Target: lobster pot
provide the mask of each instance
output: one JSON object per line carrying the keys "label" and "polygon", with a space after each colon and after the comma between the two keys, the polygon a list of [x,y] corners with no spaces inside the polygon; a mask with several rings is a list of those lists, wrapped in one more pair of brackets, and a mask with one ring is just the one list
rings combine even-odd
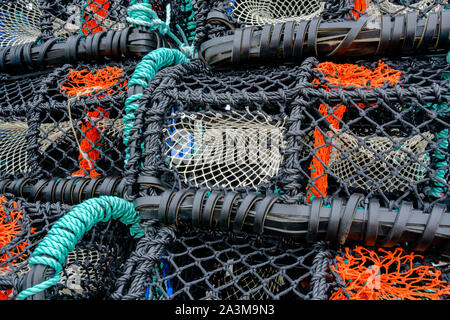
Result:
{"label": "lobster pot", "polygon": [[311,72],[308,66],[302,66],[270,68],[262,67],[254,69],[218,72],[207,71],[201,61],[197,61],[165,69],[157,75],[140,101],[140,107],[136,112],[136,120],[130,134],[129,147],[130,157],[127,163],[126,172],[130,190],[140,185],[142,194],[157,192],[158,190],[138,180],[140,176],[158,177],[160,186],[182,188],[207,188],[212,190],[276,192],[286,186],[290,168],[295,164],[286,161],[289,152],[293,152],[290,120],[297,118],[292,113],[294,97],[299,88],[297,84],[306,80]]}
{"label": "lobster pot", "polygon": [[[58,284],[35,298],[42,299],[72,299],[103,298],[113,291],[112,286],[120,268],[134,244],[125,227],[116,221],[111,222],[97,224],[80,240],[74,250],[69,253],[60,274],[61,278]],[[52,226],[57,220],[70,211],[73,207],[57,203],[29,203],[19,198],[15,199],[8,195],[1,195],[0,200],[2,208],[0,229],[2,228],[0,252],[0,295],[5,299],[12,298],[20,291],[26,288],[26,277],[33,278],[34,269],[27,264],[35,248],[46,235]],[[50,275],[38,269],[37,274],[45,278]]]}
{"label": "lobster pot", "polygon": [[[448,207],[449,185],[449,114],[448,75],[449,67],[444,56],[399,59],[398,60],[368,61],[358,61],[351,65],[315,61],[313,68],[313,81],[302,85],[296,100],[299,114],[297,123],[298,129],[295,139],[300,151],[295,157],[301,190],[307,190],[307,202],[317,197],[323,198],[338,195],[344,197],[356,192],[362,193],[369,198],[377,197],[383,201],[385,206],[396,207],[400,201],[410,201],[418,208],[428,210],[431,205],[440,202]],[[358,68],[359,72],[367,74],[364,85],[342,86],[339,79],[341,70],[352,67]],[[380,77],[391,78],[379,86],[375,84]]]}
{"label": "lobster pot", "polygon": [[12,113],[4,111],[0,123],[1,133],[0,169],[2,178],[31,178],[70,177],[74,176],[83,177],[120,176],[123,170],[123,150],[122,143],[123,121],[123,105],[126,98],[127,84],[135,65],[132,60],[125,63],[102,65],[66,65],[51,72],[38,76],[36,84],[33,79],[30,85],[22,85],[28,90],[18,90],[12,99],[15,103]]}
{"label": "lobster pot", "polygon": [[325,246],[317,246],[310,248],[291,244],[267,237],[262,240],[252,236],[231,236],[225,233],[202,231],[184,230],[177,233],[175,241],[170,245],[160,261],[149,263],[147,252],[141,251],[132,253],[127,270],[134,270],[118,281],[116,298],[123,299],[156,300],[235,300],[326,299],[328,290],[326,269],[328,264],[328,258]]}

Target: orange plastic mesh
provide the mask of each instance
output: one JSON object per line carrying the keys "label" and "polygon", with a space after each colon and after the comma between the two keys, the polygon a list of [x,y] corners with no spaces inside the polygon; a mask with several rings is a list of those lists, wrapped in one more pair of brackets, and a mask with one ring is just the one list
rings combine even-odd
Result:
{"label": "orange plastic mesh", "polygon": [[360,15],[366,13],[367,7],[367,2],[364,0],[355,0],[354,5],[355,10],[352,10],[352,12],[356,19],[359,19]]}
{"label": "orange plastic mesh", "polygon": [[[3,196],[0,196],[0,248],[2,248],[13,240],[17,235],[21,233],[22,229],[19,222],[23,217],[22,214],[24,210],[18,210],[18,206],[16,202],[13,202],[13,209],[8,209],[7,213],[3,204],[7,203],[7,199]],[[13,256],[18,257],[8,263],[12,265],[25,260],[28,255],[23,252],[29,245],[28,241],[23,241],[7,253],[0,255],[0,264],[5,264],[8,259]],[[0,300],[6,300],[12,292],[12,290],[0,290]],[[8,267],[0,267],[0,272],[8,272]],[[36,228],[31,228],[30,233],[35,233]]]}
{"label": "orange plastic mesh", "polygon": [[[124,73],[122,68],[108,66],[93,72],[86,69],[80,70],[71,70],[67,77],[68,81],[61,86],[61,91],[65,91],[68,96],[89,96],[102,90],[106,90],[117,83]],[[88,120],[80,127],[84,133],[85,137],[80,141],[80,150],[85,153],[89,159],[84,158],[81,151],[78,158],[80,169],[71,174],[73,175],[80,176],[88,175],[93,178],[101,176],[94,167],[95,161],[99,160],[100,154],[97,148],[101,146],[100,142],[101,138],[99,129]],[[97,119],[101,117],[109,117],[109,113],[104,108],[98,107],[96,111],[87,111],[88,118]],[[113,88],[97,96],[101,98],[114,92]],[[126,79],[120,86],[128,89]]]}
{"label": "orange plastic mesh", "polygon": [[11,295],[13,291],[13,289],[10,289],[6,290],[0,290],[0,301],[3,300],[8,300]]}
{"label": "orange plastic mesh", "polygon": [[[364,87],[368,90],[385,85],[387,83],[392,85],[398,82],[401,76],[401,72],[397,70],[389,68],[389,66],[380,60],[377,67],[373,70],[365,67],[352,64],[338,64],[331,62],[322,62],[314,69],[318,70],[327,81],[329,85],[337,86],[346,88],[353,87]],[[325,171],[325,166],[328,166],[330,157],[331,146],[325,144],[325,140],[319,129],[315,127],[314,134],[314,143],[315,153],[309,167],[311,174],[312,185],[307,185],[307,201],[311,202],[314,197],[326,197],[328,185],[328,177]],[[343,105],[338,105],[331,109],[328,105],[321,104],[318,109],[322,116],[325,116],[334,129],[339,129],[340,122],[345,112],[347,107]],[[312,81],[328,91],[331,90],[326,84],[320,84],[320,80],[316,78]],[[365,108],[364,104],[358,103],[358,107]],[[334,110],[332,114],[328,115],[328,109]]]}
{"label": "orange plastic mesh", "polygon": [[[423,256],[412,253],[408,254],[401,248],[397,248],[393,251],[389,251],[379,248],[378,252],[359,246],[350,252],[349,248],[345,248],[346,253],[344,257],[337,256],[337,269],[333,266],[330,267],[342,277],[347,293],[351,294],[350,300],[421,300],[425,299],[438,300],[442,297],[450,294],[450,286],[447,282],[440,279],[441,271],[431,266],[422,265],[419,261],[423,259]],[[330,300],[348,300],[342,289],[339,289],[331,295]]]}
{"label": "orange plastic mesh", "polygon": [[[90,13],[83,13],[83,18],[85,22],[83,23],[82,27],[82,31],[84,35],[88,35],[90,33],[96,33],[101,31],[105,31],[103,27],[99,26],[97,21],[106,18],[108,11],[110,7],[110,4],[108,0],[88,0],[87,3],[86,10]],[[95,16],[98,19],[94,19]]]}

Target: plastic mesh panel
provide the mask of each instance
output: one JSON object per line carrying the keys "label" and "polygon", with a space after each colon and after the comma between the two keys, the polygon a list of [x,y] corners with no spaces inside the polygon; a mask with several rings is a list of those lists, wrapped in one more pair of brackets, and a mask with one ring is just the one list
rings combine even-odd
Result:
{"label": "plastic mesh panel", "polygon": [[249,185],[254,187],[262,182],[268,182],[268,178],[275,176],[278,172],[282,159],[280,151],[284,146],[282,135],[283,128],[281,122],[273,122],[270,118],[256,114],[231,112],[231,114],[222,115],[213,113],[181,114],[179,118],[174,118],[168,129],[168,135],[166,139],[168,147],[167,154],[170,158],[170,165],[176,168],[185,178],[185,183],[192,178],[196,186],[204,184],[210,187],[222,186],[232,188],[236,186],[244,187]]}
{"label": "plastic mesh panel", "polygon": [[[155,263],[153,268],[142,270],[138,266],[143,265],[146,260],[145,255],[137,255],[132,259],[137,268],[141,271],[131,276],[128,282],[130,295],[136,299],[214,300],[245,299],[306,299],[317,298],[324,295],[327,287],[317,288],[312,280],[313,276],[317,275],[315,281],[320,281],[318,273],[326,270],[320,270],[319,265],[322,260],[318,258],[320,252],[325,252],[323,247],[308,248],[297,245],[289,245],[279,239],[273,239],[269,238],[259,239],[249,236],[232,236],[222,233],[184,230],[178,233],[174,244],[167,247],[167,253],[159,263]],[[136,282],[139,276],[142,291],[137,291]]]}
{"label": "plastic mesh panel", "polygon": [[[68,177],[74,175],[95,177],[99,175],[117,176],[122,174],[124,158],[122,144],[123,119],[124,113],[123,106],[127,93],[127,82],[134,69],[135,62],[130,61],[125,64],[93,65],[64,66],[39,77],[40,84],[29,92],[30,97],[23,95],[20,86],[13,98],[18,103],[2,116],[5,122],[0,123],[0,130],[6,130],[2,142],[5,147],[0,150],[0,158],[7,160],[1,168],[1,176],[6,177]],[[21,140],[14,149],[6,148],[12,137],[12,125],[15,129],[14,139]],[[21,119],[12,124],[11,119]],[[13,94],[10,89],[8,97]]]}
{"label": "plastic mesh panel", "polygon": [[318,16],[323,12],[325,6],[324,2],[318,0],[310,1],[296,1],[248,0],[236,0],[235,2],[234,13],[237,17],[238,22],[253,25],[262,25],[267,23],[272,24],[289,21],[295,21],[308,20]]}

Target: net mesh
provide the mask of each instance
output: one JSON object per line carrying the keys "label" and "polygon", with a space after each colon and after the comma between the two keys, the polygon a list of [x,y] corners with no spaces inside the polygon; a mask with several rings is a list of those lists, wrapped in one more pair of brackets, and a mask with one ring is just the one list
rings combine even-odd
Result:
{"label": "net mesh", "polygon": [[373,250],[359,246],[352,249],[345,247],[345,254],[341,251],[336,257],[336,262],[331,267],[332,271],[336,272],[343,282],[345,288],[340,288],[331,293],[330,300],[446,300],[450,297],[450,285],[447,280],[443,278],[443,272],[439,269],[444,269],[448,262],[443,262],[435,264],[429,261],[424,261],[424,256],[418,255],[413,252],[408,252],[401,248],[387,250],[380,248]]}
{"label": "net mesh", "polygon": [[[2,147],[0,151],[1,167],[0,176],[9,178],[30,177],[61,177],[80,176],[95,177],[109,175],[116,176],[122,174],[124,156],[122,147],[124,110],[123,105],[128,87],[127,82],[133,72],[136,62],[128,61],[124,63],[109,63],[105,65],[90,65],[80,64],[76,66],[66,65],[51,72],[40,73],[27,87],[24,76],[20,76],[17,80],[6,85],[4,108],[0,113],[0,129],[3,133],[0,137]],[[15,84],[19,84],[13,89],[8,89]],[[10,147],[13,143],[15,148]]]}
{"label": "net mesh", "polygon": [[[374,181],[378,182],[380,188],[384,191],[390,191],[403,190],[407,189],[409,184],[422,180],[426,177],[426,168],[430,163],[429,155],[425,151],[429,142],[433,139],[433,135],[429,132],[425,132],[420,135],[415,135],[410,138],[406,138],[391,136],[391,138],[383,137],[377,137],[365,139],[365,146],[358,146],[358,139],[349,134],[343,133],[339,134],[332,140],[333,148],[330,155],[329,168],[338,178],[353,188],[367,190],[373,187]],[[341,153],[347,155],[341,160],[339,160]],[[376,159],[376,154],[381,154],[381,160]],[[391,177],[394,169],[397,173],[395,177]],[[361,167],[364,171],[358,171]],[[367,175],[371,179],[366,179]],[[393,146],[399,146],[399,148]]]}
{"label": "net mesh", "polygon": [[321,15],[325,7],[325,2],[317,0],[308,1],[268,0],[236,0],[234,6],[233,14],[237,17],[237,22],[253,25],[275,24],[280,22],[295,21],[308,20]]}
{"label": "net mesh", "polygon": [[[448,196],[448,143],[449,138],[447,81],[442,75],[448,70],[444,55],[431,57],[417,57],[398,60],[362,60],[350,63],[321,63],[314,59],[308,59],[299,67],[291,67],[290,73],[281,67],[257,67],[253,69],[208,72],[197,62],[169,69],[168,73],[157,75],[151,92],[145,93],[135,118],[148,120],[138,122],[131,143],[135,146],[145,146],[145,151],[130,148],[130,161],[126,170],[129,183],[136,184],[137,174],[160,178],[164,185],[182,188],[197,188],[211,182],[201,183],[197,177],[203,176],[207,179],[222,178],[219,174],[228,169],[226,164],[209,176],[193,166],[169,167],[170,161],[187,159],[191,165],[195,159],[195,135],[189,129],[183,133],[182,143],[168,142],[171,138],[169,127],[182,128],[196,125],[190,120],[181,120],[182,114],[203,118],[202,114],[213,114],[217,118],[229,119],[234,112],[242,112],[247,106],[253,115],[260,113],[284,124],[282,133],[285,148],[280,149],[281,161],[278,172],[257,185],[235,186],[214,185],[210,189],[244,192],[277,192],[283,201],[295,203],[307,203],[315,197],[323,197],[326,204],[333,197],[347,198],[355,192],[362,193],[368,198],[376,197],[390,209],[398,208],[402,201],[412,201],[416,208],[427,211],[437,202],[445,203]],[[140,186],[139,196],[153,195],[155,190],[147,186]],[[244,148],[234,154],[249,152]],[[238,180],[244,181],[245,175]]]}
{"label": "net mesh", "polygon": [[[19,276],[29,272],[27,261],[35,247],[46,234],[54,222],[70,209],[69,206],[54,204],[31,204],[26,202],[21,199],[17,199],[10,195],[0,195],[0,284],[3,277],[12,274]],[[7,299],[11,297],[13,293],[13,288],[5,288],[3,298]]]}
{"label": "net mesh", "polygon": [[0,47],[2,47],[18,45],[36,41],[41,33],[40,28],[41,13],[39,5],[39,1],[35,0],[33,1],[19,0],[17,1],[4,3],[0,8]]}
{"label": "net mesh", "polygon": [[182,113],[178,119],[174,119],[168,130],[167,144],[168,148],[167,154],[170,159],[169,167],[175,167],[179,174],[183,176],[186,183],[189,179],[197,186],[202,186],[214,187],[219,186],[232,189],[236,186],[243,187],[250,186],[254,188],[262,182],[268,182],[268,177],[273,177],[278,173],[282,158],[280,151],[284,145],[282,135],[283,129],[280,122],[274,122],[268,117],[260,113],[251,114],[248,112],[240,114],[234,111],[230,114],[199,113],[188,115]]}
{"label": "net mesh", "polygon": [[[319,288],[314,281],[320,281],[321,275],[328,276],[325,272],[327,252],[323,245],[310,248],[267,237],[262,240],[250,235],[234,236],[218,232],[185,230],[177,232],[175,242],[169,246],[160,261],[147,265],[148,258],[144,251],[134,254],[130,258],[133,264],[133,268],[128,265],[129,269],[136,270],[128,277],[126,282],[120,282],[124,293],[118,297],[122,299],[152,300],[157,299],[192,300],[222,300],[249,299],[253,300],[278,299],[309,299],[326,297],[327,286]],[[140,241],[146,242],[145,238]]]}

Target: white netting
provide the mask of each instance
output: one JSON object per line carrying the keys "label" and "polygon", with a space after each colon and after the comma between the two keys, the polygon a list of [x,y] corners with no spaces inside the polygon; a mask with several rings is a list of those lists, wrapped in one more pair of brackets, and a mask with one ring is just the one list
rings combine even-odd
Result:
{"label": "white netting", "polygon": [[295,21],[308,20],[318,16],[323,12],[325,5],[324,1],[314,0],[301,0],[297,1],[287,0],[236,0],[234,6],[233,13],[237,18],[238,22],[257,26],[267,24],[275,24],[280,22]]}
{"label": "white netting", "polygon": [[[390,191],[403,190],[407,189],[409,184],[414,184],[425,178],[427,173],[426,168],[430,162],[428,154],[425,151],[428,144],[433,138],[432,134],[428,132],[413,136],[407,139],[395,137],[372,137],[368,138],[358,137],[347,133],[341,132],[333,136],[329,168],[337,177],[345,182],[350,187],[366,190],[370,190],[376,186],[375,183],[380,183],[379,187],[384,191]],[[358,140],[363,142],[358,144]]]}
{"label": "white netting", "polygon": [[27,145],[26,134],[28,127],[26,122],[18,121],[14,121],[8,122],[0,121],[0,171],[2,174],[7,173],[25,173],[29,172],[28,163],[28,154],[26,148]]}
{"label": "white netting", "polygon": [[[5,174],[30,173],[28,162],[27,141],[26,136],[28,128],[28,124],[23,121],[14,121],[6,122],[0,120],[0,173]],[[42,124],[40,128],[41,137],[45,136],[40,145],[40,149],[43,153],[52,145],[61,143],[61,139],[66,139],[73,140],[73,133],[72,126],[70,121],[64,121],[54,124]],[[96,122],[96,126],[104,131],[102,134],[106,136],[111,140],[115,139],[119,133],[124,129],[123,119],[119,118],[114,120],[103,119]]]}
{"label": "white netting", "polygon": [[[35,42],[41,33],[40,26],[42,14],[38,0],[17,0],[19,1],[9,2],[0,8],[0,47],[4,47],[24,44],[30,42]],[[66,10],[69,17],[66,22],[56,17],[53,23],[55,37],[66,37],[71,34],[79,32],[82,27],[82,23],[81,18],[83,14],[79,5],[68,5]],[[125,23],[118,22],[107,18],[102,17],[94,12],[87,5],[83,12],[89,13],[98,23],[101,28],[109,30],[120,30],[126,27]]]}
{"label": "white netting", "polygon": [[267,182],[278,173],[282,159],[281,151],[284,147],[283,134],[284,129],[281,121],[275,122],[269,117],[257,112],[251,115],[247,109],[248,113],[240,114],[233,111],[227,114],[211,113],[186,114],[182,113],[177,116],[165,131],[168,133],[166,140],[168,161],[171,168],[175,167],[186,183],[192,183],[198,186],[231,188],[251,186],[255,189],[262,183]]}
{"label": "white netting", "polygon": [[39,8],[39,2],[35,0],[28,1],[24,0],[17,0],[19,1],[10,2],[2,7],[0,7],[0,46],[2,47],[18,45],[30,42],[34,42],[40,35],[40,24],[41,12]]}

